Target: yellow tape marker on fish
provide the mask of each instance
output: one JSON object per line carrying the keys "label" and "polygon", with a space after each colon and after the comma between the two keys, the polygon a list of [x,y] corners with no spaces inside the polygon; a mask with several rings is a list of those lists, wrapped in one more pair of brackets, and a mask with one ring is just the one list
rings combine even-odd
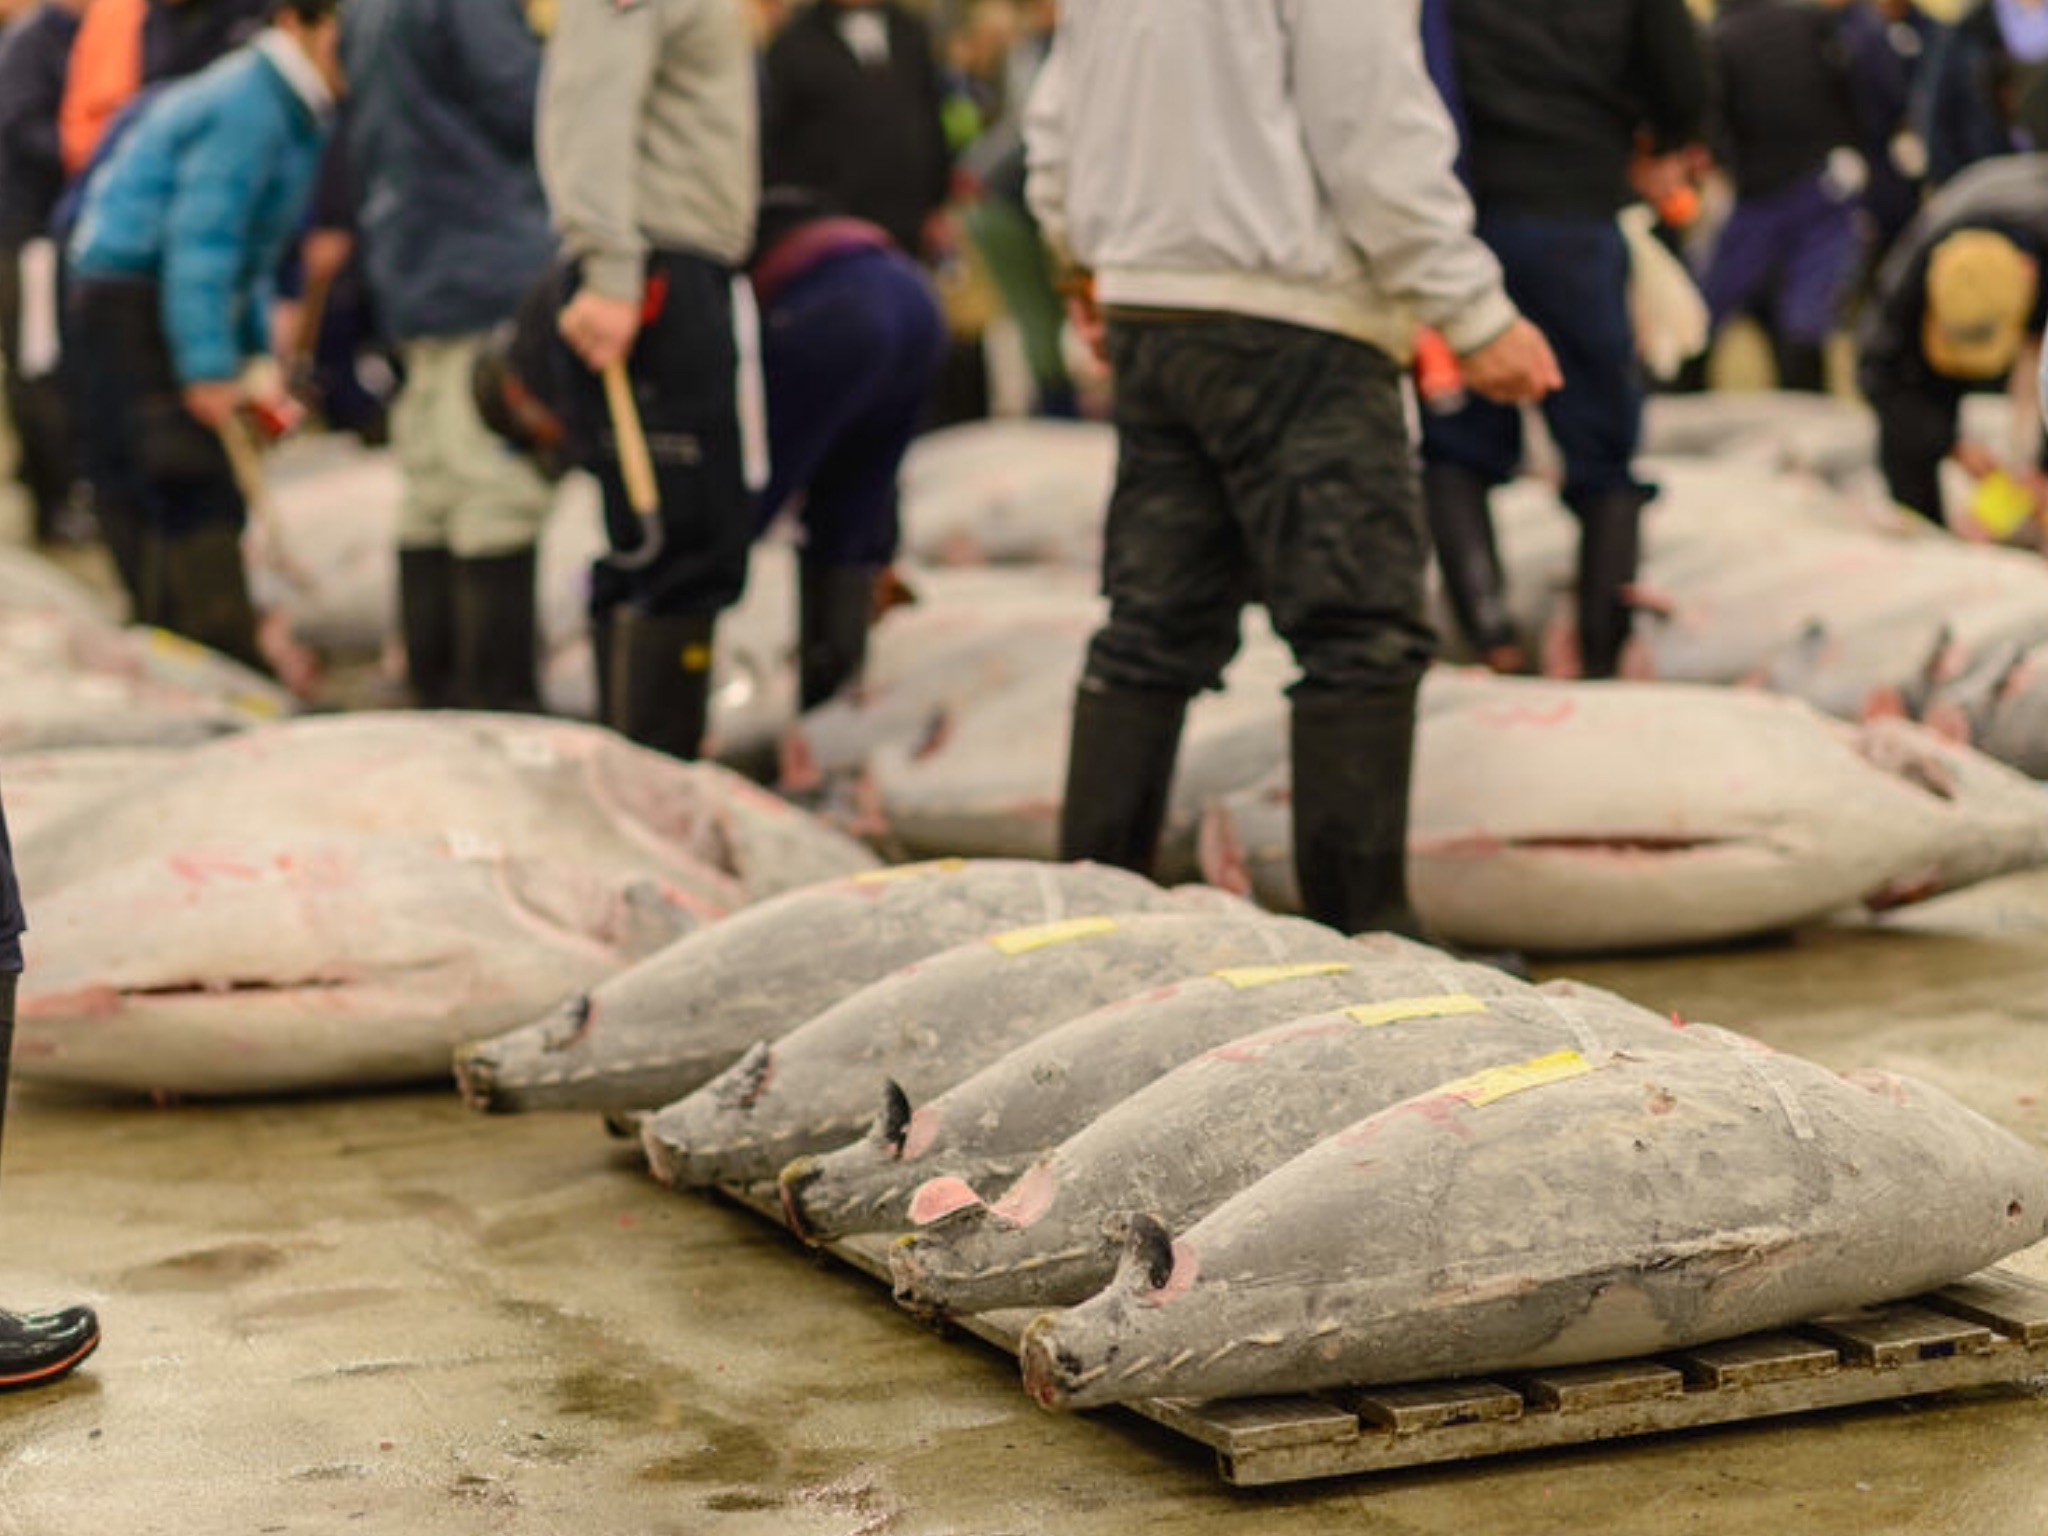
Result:
{"label": "yellow tape marker on fish", "polygon": [[1222,969],[1212,972],[1212,976],[1238,991],[1254,990],[1291,981],[1349,973],[1355,968],[1350,962],[1325,962],[1282,965],[1270,965]]}
{"label": "yellow tape marker on fish", "polygon": [[1459,1098],[1477,1109],[1521,1092],[1590,1073],[1596,1068],[1575,1050],[1564,1050],[1514,1065],[1489,1069],[1442,1086],[1430,1096]]}
{"label": "yellow tape marker on fish", "polygon": [[1487,1011],[1483,1000],[1467,994],[1443,994],[1394,1000],[1374,1004],[1360,1005],[1344,1010],[1345,1016],[1362,1027],[1372,1028],[1409,1020],[1454,1016]]}
{"label": "yellow tape marker on fish", "polygon": [[858,873],[850,877],[852,883],[859,885],[876,885],[939,874],[955,873],[964,868],[967,860],[960,858],[947,858]]}
{"label": "yellow tape marker on fish", "polygon": [[1072,919],[1013,930],[990,937],[987,942],[1003,954],[1013,957],[1062,944],[1115,932],[1119,928],[1116,920],[1106,917],[1088,917]]}

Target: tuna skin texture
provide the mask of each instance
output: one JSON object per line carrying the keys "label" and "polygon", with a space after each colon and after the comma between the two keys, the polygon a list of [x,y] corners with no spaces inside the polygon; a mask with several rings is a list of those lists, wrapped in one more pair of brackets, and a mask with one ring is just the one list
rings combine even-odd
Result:
{"label": "tuna skin texture", "polygon": [[1750,1051],[1584,1057],[1573,1051],[1496,1068],[1432,1090],[1339,1131],[1175,1237],[1141,1220],[1113,1284],[1086,1304],[1032,1323],[1021,1350],[1027,1387],[1041,1403],[1077,1408],[1153,1395],[1209,1398],[1570,1365],[1689,1347],[1921,1292],[1961,1278],[2048,1235],[2048,1157],[1928,1086],[1883,1073],[1844,1078],[1795,1058]]}
{"label": "tuna skin texture", "polygon": [[950,860],[852,876],[763,902],[712,926],[575,996],[545,1017],[492,1039],[471,1041],[457,1056],[457,1074],[467,1103],[497,1112],[565,1108],[626,1112],[655,1109],[695,1090],[731,1065],[751,1044],[787,1033],[853,992],[922,957],[993,931],[1100,910],[1181,909],[1185,900],[1131,873],[1101,866]]}

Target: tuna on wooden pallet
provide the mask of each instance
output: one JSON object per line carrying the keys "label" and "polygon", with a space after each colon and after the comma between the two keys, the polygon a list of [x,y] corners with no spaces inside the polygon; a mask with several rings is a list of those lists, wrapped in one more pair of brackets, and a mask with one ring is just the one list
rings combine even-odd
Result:
{"label": "tuna on wooden pallet", "polygon": [[[1996,1266],[1923,1296],[1668,1354],[1493,1378],[1432,1381],[1397,1387],[1213,1400],[1151,1398],[1117,1405],[1213,1451],[1220,1477],[1234,1487],[1272,1486],[1380,1473],[1728,1424],[1752,1422],[1853,1405],[1995,1386],[2024,1387],[2048,1374],[2048,1285]],[[1015,1355],[1033,1311],[1012,1309],[948,1319],[948,1327]],[[828,1244],[821,1250],[875,1279],[889,1279],[888,1240],[861,1235]],[[770,1190],[727,1188],[719,1193],[772,1220],[779,1216]]]}

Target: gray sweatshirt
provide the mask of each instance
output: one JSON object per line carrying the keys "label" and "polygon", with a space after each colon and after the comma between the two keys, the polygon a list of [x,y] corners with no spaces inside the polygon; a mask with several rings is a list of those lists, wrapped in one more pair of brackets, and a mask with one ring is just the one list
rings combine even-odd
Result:
{"label": "gray sweatshirt", "polygon": [[566,254],[580,263],[585,286],[608,297],[639,299],[645,255],[650,246],[685,248],[737,266],[750,248],[758,200],[758,121],[755,65],[739,0],[561,0],[544,61],[537,135],[541,179]]}
{"label": "gray sweatshirt", "polygon": [[1107,305],[1245,313],[1351,336],[1406,358],[1417,319],[1434,327],[1461,353],[1491,341],[1517,318],[1494,257],[1473,235],[1471,203],[1453,172],[1455,133],[1422,61],[1416,0],[1062,0],[1054,45],[1028,110],[1029,200],[1051,241],[1096,274],[1098,296]]}

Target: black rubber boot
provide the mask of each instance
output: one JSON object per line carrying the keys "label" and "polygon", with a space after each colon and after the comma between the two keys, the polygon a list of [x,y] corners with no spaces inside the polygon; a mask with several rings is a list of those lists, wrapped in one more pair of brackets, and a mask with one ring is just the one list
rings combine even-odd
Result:
{"label": "black rubber boot", "polygon": [[611,615],[606,722],[633,741],[687,760],[699,757],[707,724],[715,615],[652,615],[631,606],[620,606]]}
{"label": "black rubber boot", "polygon": [[799,663],[800,707],[806,711],[831,699],[860,675],[864,665],[875,594],[876,572],[873,568],[836,566],[805,560],[799,570]]}
{"label": "black rubber boot", "polygon": [[470,709],[534,713],[540,710],[537,670],[536,551],[532,546],[505,554],[457,559],[453,563],[454,692],[457,705]]}
{"label": "black rubber boot", "polygon": [[406,655],[408,682],[414,706],[423,709],[443,709],[455,705],[456,661],[454,559],[445,547],[399,548],[397,560],[401,636]]}
{"label": "black rubber boot", "polygon": [[42,1313],[0,1312],[0,1391],[21,1390],[51,1383],[69,1373],[96,1349],[100,1341],[100,1327],[93,1309],[80,1305]]}
{"label": "black rubber boot", "polygon": [[1306,915],[1341,932],[1389,931],[1420,938],[1420,926],[1406,894],[1406,848],[1416,709],[1414,684],[1378,690],[1296,693],[1291,714],[1292,804],[1296,871]]}
{"label": "black rubber boot", "polygon": [[1084,678],[1076,693],[1068,768],[1061,810],[1060,855],[1063,860],[1087,859],[1151,875],[1164,818],[1188,699],[1170,691],[1114,688]]}
{"label": "black rubber boot", "polygon": [[1505,585],[1489,509],[1489,488],[1483,477],[1457,465],[1434,463],[1423,467],[1424,499],[1438,566],[1457,625],[1482,661],[1500,671],[1526,671],[1527,656],[1514,630],[1505,595]]}
{"label": "black rubber boot", "polygon": [[1820,393],[1826,392],[1826,375],[1825,352],[1821,344],[1777,339],[1772,343],[1778,377],[1778,386],[1781,390]]}
{"label": "black rubber boot", "polygon": [[1639,561],[1641,511],[1647,497],[1631,488],[1608,493],[1574,509],[1581,523],[1577,602],[1582,676],[1588,679],[1610,679],[1617,674],[1622,652],[1631,631],[1633,614],[1625,591],[1636,579]]}
{"label": "black rubber boot", "polygon": [[175,538],[151,531],[145,549],[145,587],[153,596],[154,622],[261,672],[272,670],[256,644],[256,620],[241,549],[239,529],[220,523]]}

